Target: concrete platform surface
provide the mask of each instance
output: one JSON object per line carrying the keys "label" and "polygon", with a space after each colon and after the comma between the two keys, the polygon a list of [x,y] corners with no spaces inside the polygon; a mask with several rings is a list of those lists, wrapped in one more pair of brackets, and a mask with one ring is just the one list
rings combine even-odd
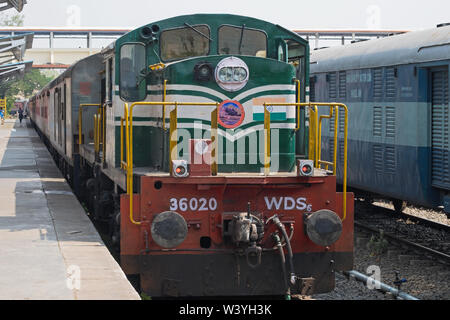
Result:
{"label": "concrete platform surface", "polygon": [[141,298],[129,282],[118,264],[111,255],[90,220],[53,161],[47,149],[26,120],[21,126],[18,121],[7,121],[4,125],[0,125],[0,300],[7,300],[136,300]]}

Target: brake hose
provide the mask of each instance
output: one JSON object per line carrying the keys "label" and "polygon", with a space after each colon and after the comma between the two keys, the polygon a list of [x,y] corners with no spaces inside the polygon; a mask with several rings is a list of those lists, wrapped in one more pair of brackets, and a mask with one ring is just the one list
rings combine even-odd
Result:
{"label": "brake hose", "polygon": [[289,263],[290,267],[290,283],[295,286],[296,281],[295,268],[294,270],[293,259],[293,254],[290,242],[285,228],[278,217],[279,216],[274,216],[273,221],[275,223],[285,239],[288,252]]}
{"label": "brake hose", "polygon": [[286,269],[285,262],[286,262],[283,247],[282,247],[280,238],[277,233],[273,233],[272,236],[280,255],[281,263],[283,275],[284,285],[285,283],[285,289],[287,290],[287,294],[291,293],[290,292],[290,288],[288,284],[287,279]]}

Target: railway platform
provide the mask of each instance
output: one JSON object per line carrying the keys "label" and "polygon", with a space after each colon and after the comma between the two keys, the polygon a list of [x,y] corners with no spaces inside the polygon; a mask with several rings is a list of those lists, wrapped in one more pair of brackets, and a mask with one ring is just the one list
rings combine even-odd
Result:
{"label": "railway platform", "polygon": [[7,120],[0,128],[0,300],[138,300],[140,297],[128,280],[118,264],[108,250],[80,204],[53,161],[47,149],[26,119],[21,126],[18,120]]}

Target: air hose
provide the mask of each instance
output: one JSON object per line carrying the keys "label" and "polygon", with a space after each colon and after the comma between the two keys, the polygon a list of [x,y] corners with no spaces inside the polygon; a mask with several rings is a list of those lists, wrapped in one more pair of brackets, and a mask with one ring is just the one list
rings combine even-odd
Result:
{"label": "air hose", "polygon": [[273,221],[281,232],[286,242],[287,249],[288,251],[288,255],[290,270],[290,283],[294,286],[296,282],[296,278],[295,271],[293,261],[293,254],[289,238],[287,234],[286,230],[284,226],[281,222],[278,216],[274,215]]}
{"label": "air hose", "polygon": [[280,256],[284,283],[286,291],[286,296],[289,297],[290,297],[290,287],[287,281],[287,276],[285,262],[286,262],[285,258],[284,249],[283,249],[279,235],[277,233],[273,233],[275,234],[272,234],[273,239],[277,246]]}

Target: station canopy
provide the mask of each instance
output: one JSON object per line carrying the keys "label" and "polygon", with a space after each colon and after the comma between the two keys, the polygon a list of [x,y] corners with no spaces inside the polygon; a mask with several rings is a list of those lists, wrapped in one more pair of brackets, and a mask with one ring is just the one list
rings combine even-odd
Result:
{"label": "station canopy", "polygon": [[34,37],[34,33],[29,33],[25,34],[17,35],[12,36],[0,37],[0,64],[9,63],[15,61],[22,61],[24,57],[26,50],[32,48],[33,41]]}
{"label": "station canopy", "polygon": [[0,0],[0,11],[2,11],[7,10],[11,8],[15,8],[18,12],[21,12],[22,11],[24,6],[27,2],[26,0]]}
{"label": "station canopy", "polygon": [[0,65],[0,83],[2,84],[22,78],[25,73],[31,70],[33,63],[33,61],[27,61],[23,62],[20,62]]}

